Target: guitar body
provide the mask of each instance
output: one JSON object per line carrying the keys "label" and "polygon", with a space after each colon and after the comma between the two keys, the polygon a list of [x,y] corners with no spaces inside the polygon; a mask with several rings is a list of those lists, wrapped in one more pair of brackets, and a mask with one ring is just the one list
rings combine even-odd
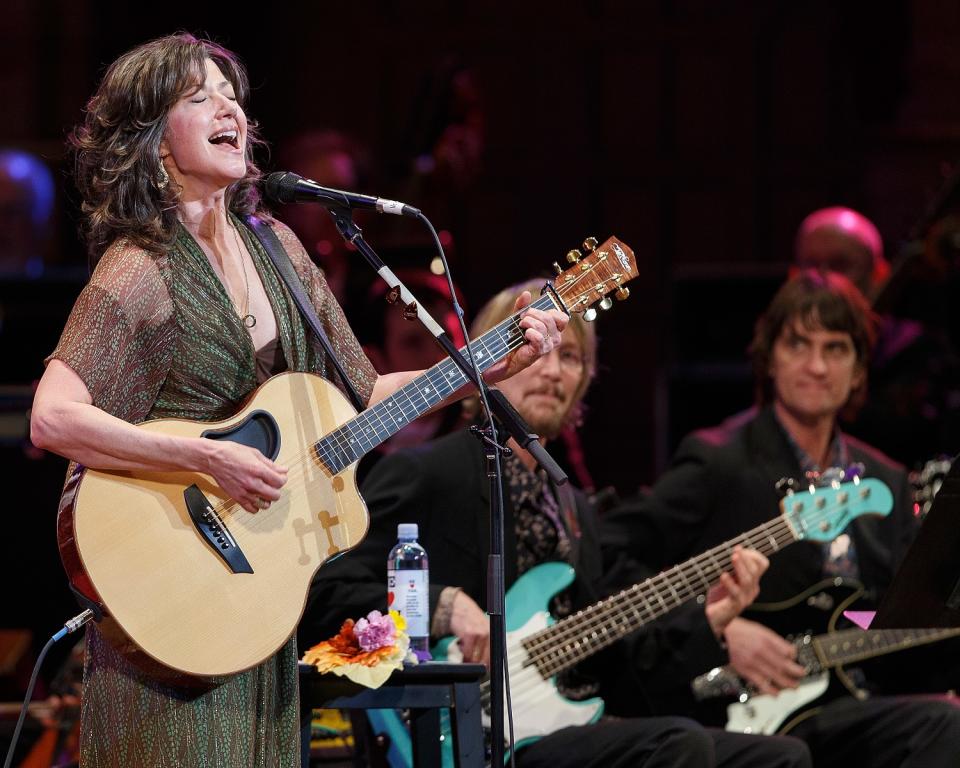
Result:
{"label": "guitar body", "polygon": [[728,706],[726,730],[734,732],[771,735],[779,732],[787,719],[791,718],[791,727],[799,714],[806,710],[823,696],[830,686],[830,673],[822,672],[804,678],[796,689],[785,689],[775,696],[767,695],[748,696],[744,701],[738,701]]}
{"label": "guitar body", "polygon": [[[598,720],[602,714],[604,705],[601,698],[573,701],[560,696],[554,678],[545,679],[539,673],[521,641],[554,623],[548,609],[551,598],[570,585],[575,577],[574,569],[568,564],[557,562],[539,564],[522,575],[507,592],[505,622],[507,633],[506,642],[514,724],[515,746],[519,748],[564,727],[589,724]],[[455,638],[446,638],[433,649],[434,659],[459,662],[463,659]],[[489,725],[489,715],[484,715],[485,724]]]}
{"label": "guitar body", "polygon": [[[786,734],[799,723],[816,713],[821,705],[845,695],[863,696],[862,692],[857,689],[841,668],[819,670],[803,678],[796,689],[785,689],[776,695],[752,695],[744,690],[738,700],[728,706],[726,730],[754,734]],[[843,613],[864,594],[864,587],[857,582],[837,578],[822,581],[790,599],[777,603],[754,604],[745,613],[745,617],[760,621],[786,637],[814,636],[835,631]],[[804,665],[804,649],[800,649],[798,660]]]}
{"label": "guitar body", "polygon": [[[355,462],[372,449],[460,389],[469,380],[451,359],[444,359],[358,415],[335,387],[314,374],[283,373],[262,384],[235,416],[217,423],[167,419],[140,424],[139,428],[172,436],[232,440],[254,447],[290,469],[279,500],[253,514],[241,509],[207,474],[183,472],[84,471],[72,502],[58,517],[58,545],[73,588],[107,615],[101,630],[123,651],[130,651],[154,673],[213,678],[252,668],[280,648],[296,629],[314,572],[327,560],[356,546],[365,537],[370,521],[355,482]],[[622,299],[629,294],[623,285],[638,274],[632,250],[613,236],[598,246],[594,237],[585,257],[555,279],[527,308],[508,317],[473,341],[470,353],[481,374],[525,342],[519,319],[529,309],[581,312],[615,290]]]}
{"label": "guitar body", "polygon": [[857,581],[838,577],[820,581],[797,595],[778,602],[754,603],[745,610],[744,617],[762,623],[782,635],[819,634],[836,630],[844,612],[865,594],[865,587]]}
{"label": "guitar body", "polygon": [[[748,546],[769,555],[797,540],[829,541],[846,527],[849,521],[862,514],[888,515],[893,501],[888,487],[876,479],[857,480],[789,495],[781,504],[782,515],[717,547],[555,622],[548,613],[549,600],[573,581],[575,574],[572,566],[555,562],[540,564],[520,577],[506,594],[507,657],[509,666],[516,742],[518,747],[568,726],[584,725],[596,721],[603,713],[603,701],[599,697],[576,703],[558,694],[555,673],[572,666],[702,593],[728,568],[735,545]],[[393,712],[369,716],[379,730],[387,731],[395,743],[409,741],[399,738],[403,726]],[[456,662],[463,661],[455,638],[446,638],[433,651],[435,658]],[[792,601],[802,605],[804,595]],[[828,602],[831,613],[837,600]],[[826,586],[843,586],[830,581]],[[707,689],[717,683],[708,681]]]}
{"label": "guitar body", "polygon": [[[301,616],[312,576],[326,560],[357,545],[366,534],[369,516],[357,490],[353,464],[332,478],[314,458],[309,446],[356,414],[337,388],[312,373],[284,373],[265,382],[236,415],[219,423],[166,419],[140,424],[141,429],[176,436],[234,440],[254,445],[290,470],[280,500],[253,514],[226,500],[226,495],[208,475],[184,472],[85,471],[73,504],[58,520],[59,547],[72,584],[85,596],[105,606],[111,622],[148,658],[181,673],[205,677],[232,674],[255,666],[276,651],[292,635]],[[194,485],[212,505],[250,570],[232,568],[217,551],[219,546],[191,516],[183,491]]]}
{"label": "guitar body", "polygon": [[[533,664],[529,664],[529,656],[521,641],[554,623],[547,608],[552,597],[571,584],[575,576],[574,568],[564,563],[550,562],[536,566],[525,573],[511,586],[505,597],[505,617],[507,653],[514,725],[515,750],[564,727],[589,724],[598,720],[603,713],[604,703],[599,697],[577,702],[567,699],[559,694],[554,678],[544,679]],[[367,715],[375,732],[388,734],[401,756],[399,763],[406,768],[412,765],[412,750],[409,737],[397,710],[369,710]],[[456,637],[446,637],[431,649],[434,660],[459,663],[463,660]],[[452,768],[454,761],[451,744],[449,717],[441,717],[441,727],[445,735],[442,750],[443,768]],[[489,704],[484,701],[482,720],[485,729],[490,727]]]}

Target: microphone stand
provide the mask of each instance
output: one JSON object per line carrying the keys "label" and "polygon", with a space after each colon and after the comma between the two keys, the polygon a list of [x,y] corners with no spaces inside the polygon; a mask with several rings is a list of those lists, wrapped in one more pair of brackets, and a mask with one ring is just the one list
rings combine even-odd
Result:
{"label": "microphone stand", "polygon": [[[489,402],[492,415],[518,444],[532,454],[554,483],[561,485],[567,481],[567,476],[539,441],[539,437],[528,426],[499,389],[489,387],[455,347],[442,327],[437,323],[363,238],[361,229],[353,222],[350,207],[337,205],[325,205],[345,241],[356,247],[370,265],[389,286],[388,301],[394,303],[401,302],[406,319],[418,318],[449,357]],[[487,611],[490,619],[491,655],[490,675],[491,697],[491,765],[497,767],[504,764],[504,701],[504,674],[507,661],[505,636],[504,516],[501,484],[495,481],[500,475],[500,454],[507,450],[497,442],[492,417],[489,426],[491,436],[482,435],[487,457],[487,473],[491,483],[490,504],[490,548],[487,573]]]}

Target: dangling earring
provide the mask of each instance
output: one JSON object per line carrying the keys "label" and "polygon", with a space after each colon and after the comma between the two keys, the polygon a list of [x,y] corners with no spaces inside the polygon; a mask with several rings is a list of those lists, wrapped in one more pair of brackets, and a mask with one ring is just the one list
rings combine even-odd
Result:
{"label": "dangling earring", "polygon": [[169,183],[169,176],[161,159],[158,160],[158,171],[156,181],[157,187],[161,190],[165,190]]}

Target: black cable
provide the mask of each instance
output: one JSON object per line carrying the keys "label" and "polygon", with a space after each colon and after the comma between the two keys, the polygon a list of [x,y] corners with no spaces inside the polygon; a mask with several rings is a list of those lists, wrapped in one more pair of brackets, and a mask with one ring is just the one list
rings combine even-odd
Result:
{"label": "black cable", "polygon": [[[451,274],[442,244],[433,225],[423,213],[418,211],[416,216],[429,230],[442,264],[452,299],[453,307],[466,344],[467,357],[470,361],[478,382],[482,381],[482,376],[471,347],[471,341],[464,320],[464,312],[458,302]],[[502,624],[503,631],[496,641],[501,645],[502,650],[505,709],[509,735],[508,746],[511,767],[515,768],[515,754],[514,729],[506,637],[506,625],[504,620]],[[500,508],[503,509],[502,489],[502,470],[500,458],[500,444],[496,429],[496,424],[483,386],[477,387],[483,410],[486,415],[490,432],[490,438],[494,445],[496,486],[500,502]],[[499,607],[500,615],[505,618],[505,601],[501,600]]]}
{"label": "black cable", "polygon": [[33,692],[43,660],[50,648],[67,634],[74,632],[93,618],[95,613],[88,609],[65,623],[64,627],[48,639],[40,653],[33,669],[19,717],[7,753],[3,768],[10,768],[23,724],[28,711]]}

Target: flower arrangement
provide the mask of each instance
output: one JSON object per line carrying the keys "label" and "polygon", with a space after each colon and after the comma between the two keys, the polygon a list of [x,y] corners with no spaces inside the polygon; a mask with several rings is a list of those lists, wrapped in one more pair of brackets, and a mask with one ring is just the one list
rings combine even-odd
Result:
{"label": "flower arrangement", "polygon": [[303,661],[314,666],[322,673],[331,672],[345,677],[359,684],[372,688],[379,688],[394,670],[402,668],[404,662],[417,664],[417,658],[409,649],[409,638],[406,633],[406,621],[397,611],[392,610],[385,615],[375,610],[357,621],[347,619],[336,636],[311,647],[303,656]]}

